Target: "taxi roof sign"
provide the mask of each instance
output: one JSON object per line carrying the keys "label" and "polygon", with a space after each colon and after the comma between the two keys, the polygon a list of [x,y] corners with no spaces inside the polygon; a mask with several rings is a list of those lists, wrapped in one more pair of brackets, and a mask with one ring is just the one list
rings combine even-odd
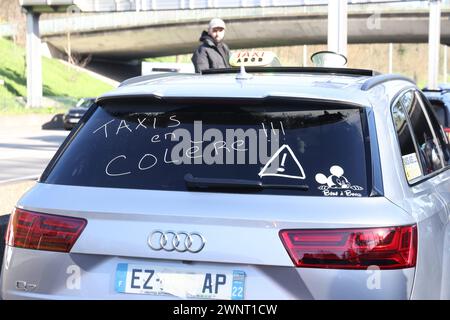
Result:
{"label": "taxi roof sign", "polygon": [[235,67],[238,66],[279,66],[280,64],[278,58],[274,53],[270,51],[258,50],[240,50],[232,53],[230,60],[230,65]]}

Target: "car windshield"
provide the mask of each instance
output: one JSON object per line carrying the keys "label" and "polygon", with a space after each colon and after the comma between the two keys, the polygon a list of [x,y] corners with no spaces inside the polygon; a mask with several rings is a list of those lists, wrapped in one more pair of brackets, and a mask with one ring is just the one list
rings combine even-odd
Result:
{"label": "car windshield", "polygon": [[88,108],[92,105],[93,101],[93,99],[89,99],[85,98],[87,99],[80,99],[77,104],[76,107],[79,108]]}
{"label": "car windshield", "polygon": [[225,192],[250,192],[270,194],[361,197],[370,194],[367,175],[368,169],[367,137],[364,132],[365,114],[363,108],[308,101],[206,101],[199,100],[191,103],[147,102],[143,101],[113,102],[98,106],[70,143],[44,173],[43,182],[57,184],[102,187],[185,191],[198,189]]}

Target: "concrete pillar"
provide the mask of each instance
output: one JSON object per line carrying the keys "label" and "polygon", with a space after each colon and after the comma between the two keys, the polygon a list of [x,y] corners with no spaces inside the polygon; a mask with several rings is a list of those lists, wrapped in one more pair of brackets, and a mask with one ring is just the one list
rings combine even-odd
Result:
{"label": "concrete pillar", "polygon": [[389,43],[389,58],[388,56],[389,62],[388,69],[388,73],[393,73],[393,43]]}
{"label": "concrete pillar", "polygon": [[26,16],[27,21],[26,42],[27,87],[27,107],[40,107],[42,100],[42,79],[41,46],[41,42],[39,34],[39,13],[27,12]]}
{"label": "concrete pillar", "polygon": [[444,49],[443,60],[444,58],[443,65],[443,82],[446,83],[448,82],[448,63],[447,65],[448,57],[448,46],[446,45],[444,45]]}
{"label": "concrete pillar", "polygon": [[308,62],[308,56],[307,49],[307,45],[303,45],[303,67],[306,67]]}
{"label": "concrete pillar", "polygon": [[347,55],[347,0],[334,0],[328,2],[328,50],[331,51],[342,54],[345,56]]}
{"label": "concrete pillar", "polygon": [[429,22],[428,63],[428,88],[432,89],[437,88],[438,84],[439,62],[440,31],[441,4],[439,0],[432,0],[428,2],[430,7],[429,18]]}

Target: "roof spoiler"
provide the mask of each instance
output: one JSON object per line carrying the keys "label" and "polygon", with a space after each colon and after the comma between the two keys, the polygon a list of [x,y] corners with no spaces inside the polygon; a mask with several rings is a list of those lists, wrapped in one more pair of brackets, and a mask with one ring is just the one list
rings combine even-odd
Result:
{"label": "roof spoiler", "polygon": [[[335,74],[355,76],[375,76],[381,74],[378,72],[373,70],[363,69],[342,68],[320,67],[266,67],[248,66],[245,68],[247,72],[260,73],[307,73],[330,74]],[[235,73],[239,73],[241,69],[237,68],[231,68],[211,69],[202,71],[202,74],[212,74]]]}
{"label": "roof spoiler", "polygon": [[450,88],[441,88],[433,89],[429,89],[426,87],[425,87],[420,91],[424,92],[428,92],[441,93],[445,93],[450,92]]}

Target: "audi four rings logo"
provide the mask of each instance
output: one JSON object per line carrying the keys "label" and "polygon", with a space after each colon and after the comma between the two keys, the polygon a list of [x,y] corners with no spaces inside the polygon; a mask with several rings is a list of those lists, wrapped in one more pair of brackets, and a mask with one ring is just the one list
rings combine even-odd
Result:
{"label": "audi four rings logo", "polygon": [[200,234],[196,232],[191,232],[191,233],[180,231],[181,232],[168,231],[164,232],[159,230],[155,230],[148,238],[148,245],[154,250],[163,250],[171,252],[175,250],[178,252],[186,252],[197,253],[201,251],[204,247],[206,243],[205,238]]}

